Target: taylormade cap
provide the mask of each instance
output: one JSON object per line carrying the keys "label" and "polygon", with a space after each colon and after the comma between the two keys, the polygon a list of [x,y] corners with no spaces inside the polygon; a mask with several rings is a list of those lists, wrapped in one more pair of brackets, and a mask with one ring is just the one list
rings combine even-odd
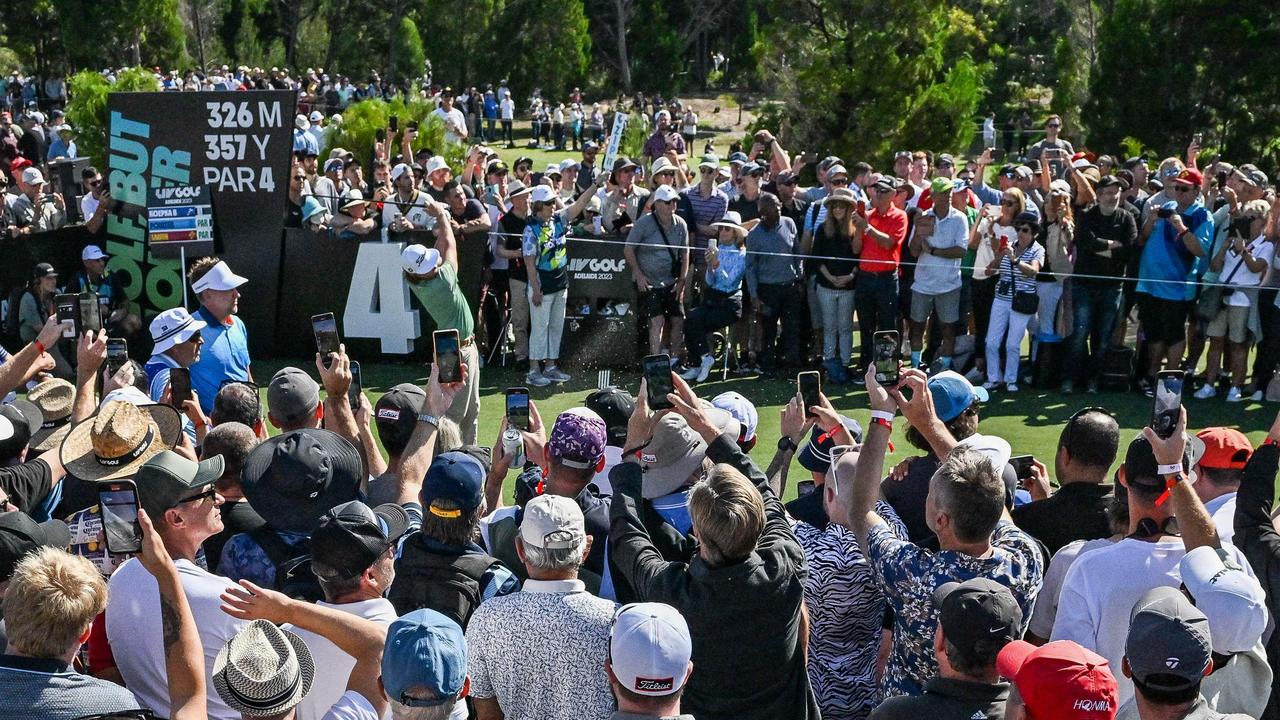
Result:
{"label": "taylormade cap", "polygon": [[1176,692],[1198,686],[1211,660],[1212,645],[1208,620],[1177,588],[1163,586],[1146,591],[1133,607],[1125,648],[1125,656],[1135,681],[1158,689]]}
{"label": "taylormade cap", "polygon": [[633,603],[620,608],[615,615],[610,638],[609,657],[614,676],[623,687],[636,694],[648,696],[669,696],[681,690],[688,675],[692,644],[687,622],[673,607],[659,603]]}

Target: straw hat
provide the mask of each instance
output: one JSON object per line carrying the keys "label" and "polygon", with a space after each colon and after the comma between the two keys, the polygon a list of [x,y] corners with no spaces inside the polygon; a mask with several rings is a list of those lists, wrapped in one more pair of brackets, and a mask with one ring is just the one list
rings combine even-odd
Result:
{"label": "straw hat", "polygon": [[212,676],[214,688],[225,703],[234,710],[247,717],[263,717],[281,715],[298,704],[311,688],[315,673],[314,661],[308,647],[300,637],[265,620],[255,620],[238,631],[219,652],[214,662]]}
{"label": "straw hat", "polygon": [[39,384],[28,392],[27,399],[40,410],[44,420],[40,430],[31,437],[30,446],[33,451],[43,452],[59,445],[71,429],[70,418],[75,395],[75,388],[73,384],[63,379],[51,378]]}
{"label": "straw hat", "polygon": [[86,481],[103,481],[130,477],[147,460],[175,446],[182,432],[181,420],[176,410],[166,405],[153,404],[140,407],[127,402],[113,401],[107,403],[93,416],[73,426],[61,444],[59,459],[69,474]]}

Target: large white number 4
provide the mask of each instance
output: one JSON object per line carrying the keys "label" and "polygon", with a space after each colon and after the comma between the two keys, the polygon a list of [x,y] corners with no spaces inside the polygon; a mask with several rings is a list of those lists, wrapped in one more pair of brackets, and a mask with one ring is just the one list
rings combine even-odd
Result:
{"label": "large white number 4", "polygon": [[414,340],[422,334],[418,312],[410,308],[408,287],[403,278],[400,257],[402,244],[363,243],[359,247],[343,318],[344,333],[349,337],[376,338],[381,341],[381,351],[385,354],[410,354]]}

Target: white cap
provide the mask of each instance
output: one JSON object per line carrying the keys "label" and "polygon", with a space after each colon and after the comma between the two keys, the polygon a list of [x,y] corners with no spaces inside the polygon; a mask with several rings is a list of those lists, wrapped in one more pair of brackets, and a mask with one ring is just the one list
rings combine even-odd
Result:
{"label": "white cap", "polygon": [[103,252],[101,248],[96,245],[87,245],[82,251],[81,257],[82,261],[105,259],[109,257],[108,255]]}
{"label": "white cap", "polygon": [[188,341],[208,324],[204,321],[192,317],[184,308],[179,307],[164,311],[155,317],[150,324],[149,329],[154,345],[153,354],[160,354],[177,345]]}
{"label": "white cap", "polygon": [[429,158],[425,167],[425,172],[428,176],[437,171],[450,168],[443,157],[437,155]]}
{"label": "white cap", "polygon": [[549,176],[551,175],[560,176],[561,172],[560,163],[550,163],[544,172],[544,174]]}
{"label": "white cap", "polygon": [[404,272],[415,275],[426,275],[435,269],[439,264],[441,257],[439,251],[434,248],[428,248],[420,244],[408,245],[402,252],[401,257],[402,268]]}
{"label": "white cap", "polygon": [[958,445],[967,447],[984,455],[990,460],[997,474],[1003,473],[1011,455],[1011,446],[1007,441],[1000,437],[993,435],[975,434],[957,443]]}
{"label": "white cap", "polygon": [[563,159],[559,164],[559,169],[562,173],[567,170],[577,167],[577,162],[571,159]]}
{"label": "white cap", "polygon": [[118,388],[105,395],[100,402],[99,408],[104,407],[112,402],[125,402],[140,407],[156,404],[148,395],[134,385]]}
{"label": "white cap", "polygon": [[309,119],[311,123],[319,122],[323,120],[323,114],[316,110],[314,110],[309,114]]}
{"label": "white cap", "polygon": [[546,203],[555,201],[556,197],[555,191],[550,187],[546,185],[538,185],[533,188],[531,198],[531,202],[541,202]]}
{"label": "white cap", "polygon": [[236,288],[246,283],[248,279],[234,274],[225,261],[220,261],[197,281],[192,284],[192,290],[197,293],[207,290],[228,291]]}
{"label": "white cap", "polygon": [[654,192],[653,197],[655,202],[670,202],[675,200],[679,197],[679,193],[672,187],[668,185],[659,185]]}
{"label": "white cap", "polygon": [[1050,194],[1053,196],[1071,196],[1071,187],[1066,181],[1059,179],[1055,179],[1050,184]]}
{"label": "white cap", "polygon": [[1259,643],[1267,623],[1267,615],[1264,592],[1258,581],[1236,565],[1227,565],[1219,552],[1212,548],[1206,546],[1193,549],[1184,556],[1179,564],[1182,582],[1195,604],[1208,618],[1214,653],[1230,654],[1248,651]]}
{"label": "white cap", "polygon": [[36,185],[45,183],[45,178],[39,169],[34,167],[28,167],[23,170],[22,175],[22,180],[25,185]]}
{"label": "white cap", "polygon": [[660,603],[634,603],[622,607],[615,616],[610,639],[610,663],[615,677],[624,688],[639,695],[652,696],[671,696],[683,687],[689,671],[692,645],[687,622],[673,607]]}
{"label": "white cap", "polygon": [[758,424],[758,414],[756,408],[747,398],[736,392],[728,391],[716,396],[711,402],[712,406],[726,412],[739,422],[742,430],[740,441],[747,442],[755,438],[756,431]]}
{"label": "white cap", "polygon": [[301,114],[297,114],[295,118],[295,127],[300,130],[308,130],[310,127],[310,123],[305,115]]}
{"label": "white cap", "polygon": [[528,501],[524,509],[520,527],[520,536],[525,545],[550,550],[576,548],[584,542],[586,534],[584,516],[576,501],[567,497],[545,494]]}
{"label": "white cap", "polygon": [[390,174],[392,181],[395,181],[407,173],[411,173],[411,167],[405,163],[399,163],[393,167]]}

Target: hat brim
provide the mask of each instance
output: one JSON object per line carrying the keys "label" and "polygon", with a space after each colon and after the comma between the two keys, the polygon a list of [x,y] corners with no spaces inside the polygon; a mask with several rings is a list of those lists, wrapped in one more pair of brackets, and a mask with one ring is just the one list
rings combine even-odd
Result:
{"label": "hat brim", "polygon": [[30,450],[41,453],[59,446],[67,436],[72,427],[69,416],[62,424],[53,427],[43,428],[33,435],[29,443]]}
{"label": "hat brim", "polygon": [[276,447],[290,432],[267,439],[251,452],[245,461],[241,478],[243,493],[250,504],[273,528],[287,532],[312,533],[325,513],[337,505],[357,499],[359,483],[363,475],[363,464],[358,450],[348,441],[334,433],[322,430],[299,430],[312,434],[313,439],[323,448],[330,459],[332,468],[330,480],[322,492],[312,499],[286,497],[268,487],[269,473]]}
{"label": "hat brim", "polygon": [[298,704],[309,693],[315,678],[315,664],[310,650],[303,639],[294,633],[281,628],[281,632],[293,647],[299,668],[300,681],[295,691],[275,705],[267,708],[250,706],[238,701],[238,694],[229,687],[226,676],[227,656],[230,644],[225,644],[216,656],[212,673],[213,686],[218,695],[229,707],[245,716],[254,717],[265,717],[283,714]]}
{"label": "hat brim", "polygon": [[197,318],[192,318],[192,321],[180,331],[172,336],[163,340],[156,342],[153,347],[153,354],[160,354],[178,345],[189,341],[197,334],[207,326],[206,322]]}
{"label": "hat brim", "polygon": [[117,466],[104,466],[97,461],[93,451],[91,432],[97,413],[70,427],[61,444],[59,454],[61,463],[69,474],[84,481],[103,481],[127,478],[135,474],[138,468],[153,457],[176,446],[182,432],[182,421],[176,410],[168,405],[153,404],[136,406],[149,415],[151,421],[156,425],[159,437],[137,458]]}
{"label": "hat brim", "polygon": [[694,470],[701,465],[705,452],[705,445],[701,451],[695,451],[688,456],[669,465],[659,468],[647,468],[644,472],[642,482],[642,498],[652,500],[673,493],[685,484]]}
{"label": "hat brim", "polygon": [[410,530],[410,519],[408,513],[401,505],[394,503],[386,503],[371,509],[374,513],[385,525],[384,529],[388,542],[395,543]]}

